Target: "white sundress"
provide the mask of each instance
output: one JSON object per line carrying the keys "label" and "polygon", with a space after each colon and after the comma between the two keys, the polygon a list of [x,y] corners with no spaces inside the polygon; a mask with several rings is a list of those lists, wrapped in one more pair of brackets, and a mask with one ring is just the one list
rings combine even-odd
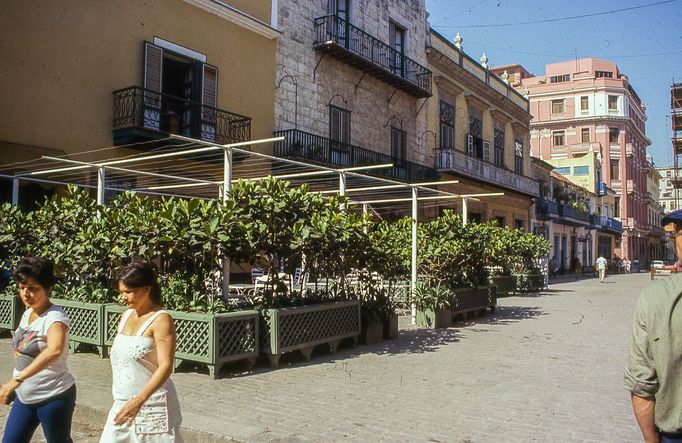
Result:
{"label": "white sundress", "polygon": [[158,367],[158,363],[154,340],[150,337],[143,336],[145,331],[162,311],[158,311],[145,321],[136,334],[131,336],[122,334],[122,330],[133,310],[129,309],[123,313],[111,350],[112,382],[113,405],[109,414],[99,443],[183,443],[179,431],[182,419],[176,390],[170,378],[144,403],[132,424],[114,425],[114,418],[126,402],[141,391]]}

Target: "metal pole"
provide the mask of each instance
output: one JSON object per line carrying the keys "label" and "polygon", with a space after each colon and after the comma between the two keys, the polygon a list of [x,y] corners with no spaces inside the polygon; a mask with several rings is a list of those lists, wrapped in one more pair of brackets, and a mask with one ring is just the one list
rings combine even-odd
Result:
{"label": "metal pole", "polygon": [[463,225],[467,225],[468,221],[468,199],[463,197],[462,202],[462,217]]}
{"label": "metal pole", "polygon": [[[412,242],[411,249],[411,289],[412,299],[414,299],[417,281],[417,246],[418,200],[418,192],[416,187],[412,187],[412,229],[411,238]],[[411,304],[411,316],[412,324],[416,324],[416,307],[413,301]]]}
{"label": "metal pole", "polygon": [[18,206],[19,198],[19,178],[17,177],[13,177],[12,182],[12,205],[14,206]]}
{"label": "metal pole", "polygon": [[[368,211],[368,205],[367,203],[363,203],[362,207],[363,211],[363,216],[367,217]],[[366,223],[365,222],[363,229],[363,231],[366,235],[368,232],[368,227]]]}
{"label": "metal pole", "polygon": [[[224,165],[222,191],[222,202],[225,203],[231,190],[232,174],[232,149],[228,147],[229,148],[224,148]],[[224,257],[222,267],[223,280],[222,285],[222,295],[224,299],[227,299],[229,294],[231,262],[229,258]]]}
{"label": "metal pole", "polygon": [[104,167],[97,167],[97,205],[103,205],[105,201],[105,185],[106,173]]}
{"label": "metal pole", "polygon": [[[344,172],[339,172],[339,195],[341,196],[345,196],[346,194],[346,173]],[[345,204],[341,204],[341,210],[345,209],[346,205]]]}

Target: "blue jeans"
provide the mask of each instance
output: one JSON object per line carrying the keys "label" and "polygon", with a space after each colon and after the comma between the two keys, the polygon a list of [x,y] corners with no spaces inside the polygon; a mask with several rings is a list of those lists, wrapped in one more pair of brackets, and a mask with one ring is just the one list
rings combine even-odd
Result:
{"label": "blue jeans", "polygon": [[42,426],[43,432],[48,443],[72,443],[71,435],[71,423],[76,400],[76,388],[75,384],[65,392],[44,401],[33,404],[24,404],[17,398],[15,399],[7,420],[2,443],[29,443],[38,425]]}

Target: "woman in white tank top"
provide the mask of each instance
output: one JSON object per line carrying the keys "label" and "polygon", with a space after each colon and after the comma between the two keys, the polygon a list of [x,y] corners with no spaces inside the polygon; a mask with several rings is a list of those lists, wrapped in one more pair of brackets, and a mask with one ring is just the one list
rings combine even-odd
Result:
{"label": "woman in white tank top", "polygon": [[123,300],[129,309],[123,313],[111,350],[113,404],[99,443],[139,443],[183,442],[178,432],[182,419],[177,394],[170,378],[172,371],[175,351],[176,337],[172,317],[160,309],[161,295],[155,272],[151,264],[135,262],[123,269],[116,281]]}

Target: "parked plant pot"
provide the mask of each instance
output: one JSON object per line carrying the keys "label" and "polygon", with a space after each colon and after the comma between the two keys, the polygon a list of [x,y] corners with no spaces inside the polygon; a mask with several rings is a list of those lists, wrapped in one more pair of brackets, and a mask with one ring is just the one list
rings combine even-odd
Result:
{"label": "parked plant pot", "polygon": [[383,340],[383,332],[384,326],[382,321],[374,319],[364,322],[363,322],[360,339],[362,344],[366,345],[370,345],[375,344]]}
{"label": "parked plant pot", "polygon": [[334,353],[341,340],[347,338],[353,338],[356,343],[361,331],[361,311],[360,302],[356,300],[344,301],[277,309],[266,309],[261,312],[261,351],[269,358],[273,368],[277,367],[282,354],[293,351],[300,351],[308,361],[311,357],[313,348],[321,344],[327,344]]}
{"label": "parked plant pot", "polygon": [[95,346],[100,357],[105,358],[107,355],[104,345],[103,326],[104,305],[100,303],[96,303],[82,302],[55,298],[51,298],[52,303],[62,308],[69,319],[70,323],[69,336],[70,348],[72,352],[76,352],[81,344],[87,344]]}
{"label": "parked plant pot", "polygon": [[[224,364],[231,361],[246,360],[253,366],[258,355],[258,324],[259,316],[257,311],[240,311],[216,314],[212,313],[190,313],[174,311],[167,311],[174,321],[177,337],[175,361],[176,368],[183,360],[205,364],[208,368],[210,375],[215,378]],[[120,320],[121,314],[125,311],[124,307],[117,305],[107,305],[105,309],[106,327],[105,346],[112,346]]]}
{"label": "parked plant pot", "polygon": [[18,295],[4,294],[6,295],[0,295],[0,330],[7,330],[14,332],[18,326],[21,317],[25,308]]}
{"label": "parked plant pot", "polygon": [[445,308],[433,311],[435,310],[417,310],[416,321],[417,325],[419,326],[436,329],[439,328],[446,328],[450,326],[452,322],[452,312],[450,308]]}
{"label": "parked plant pot", "polygon": [[493,285],[497,287],[497,297],[503,297],[508,296],[514,293],[516,288],[514,276],[508,275],[510,276],[495,276],[491,277],[490,282]]}
{"label": "parked plant pot", "polygon": [[399,335],[399,319],[397,314],[393,314],[383,320],[383,339],[389,340],[398,339]]}
{"label": "parked plant pot", "polygon": [[496,286],[480,286],[475,288],[455,288],[455,302],[451,304],[453,317],[464,317],[468,314],[484,314],[489,307],[493,313],[497,302],[496,290]]}

